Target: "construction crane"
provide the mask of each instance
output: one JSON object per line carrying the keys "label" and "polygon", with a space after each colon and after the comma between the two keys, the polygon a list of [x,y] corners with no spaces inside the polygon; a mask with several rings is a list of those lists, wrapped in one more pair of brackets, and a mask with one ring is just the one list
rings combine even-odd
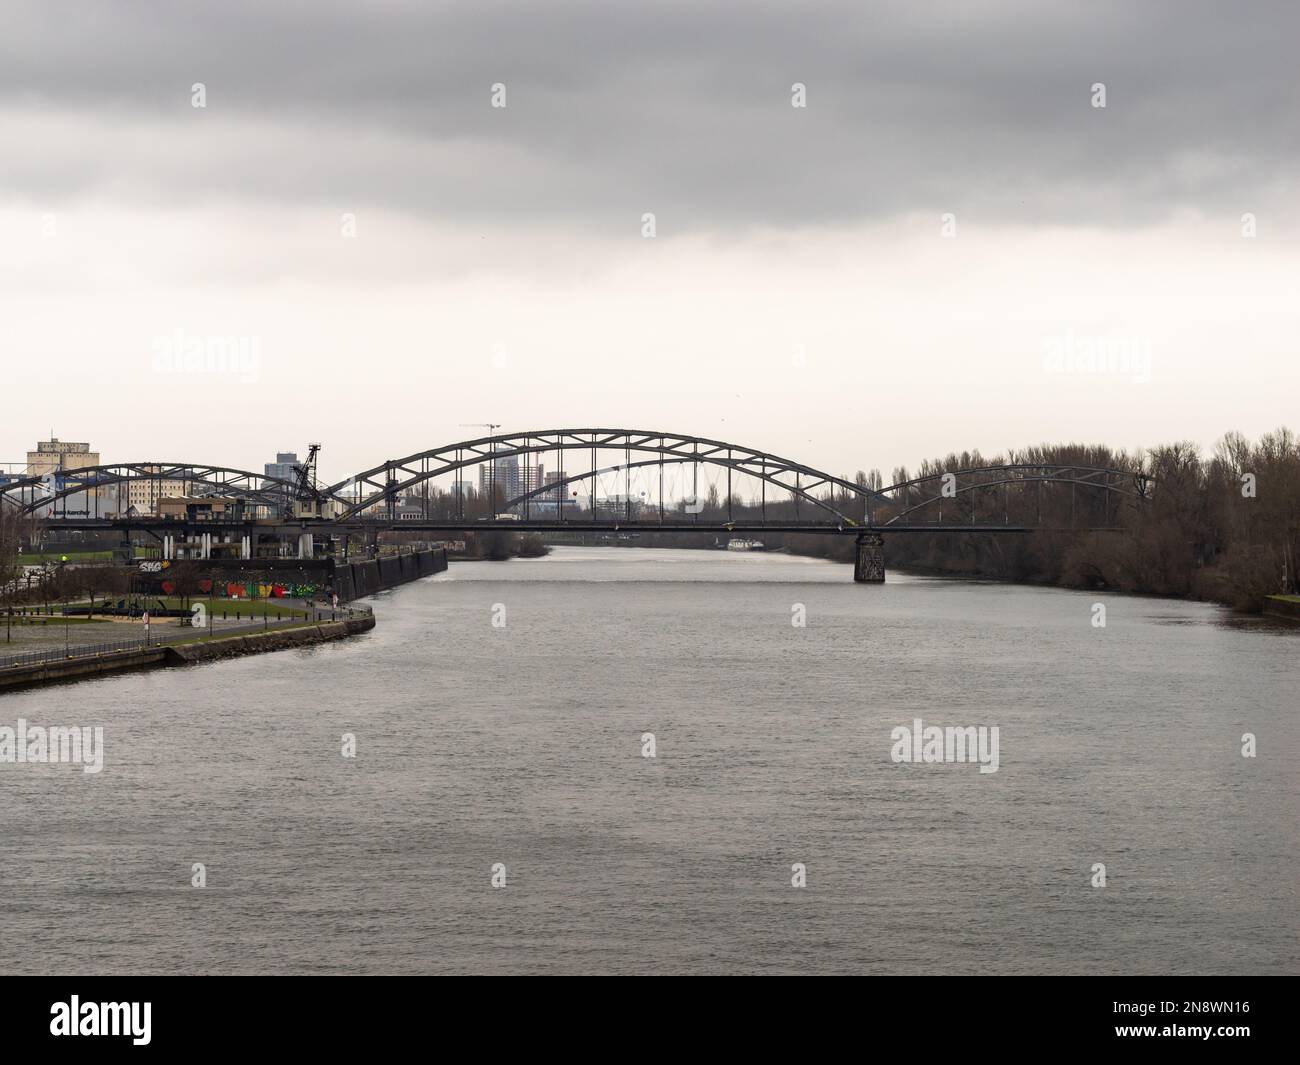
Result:
{"label": "construction crane", "polygon": [[292,515],[297,518],[321,518],[321,500],[316,477],[317,457],[322,445],[318,443],[311,443],[306,461],[292,465],[297,481]]}

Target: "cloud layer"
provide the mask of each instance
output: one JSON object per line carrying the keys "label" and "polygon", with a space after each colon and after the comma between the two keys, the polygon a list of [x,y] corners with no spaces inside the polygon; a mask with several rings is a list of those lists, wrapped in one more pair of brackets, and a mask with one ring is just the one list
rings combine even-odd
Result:
{"label": "cloud layer", "polygon": [[[1170,0],[1132,3],[574,3],[139,3],[109,7],[93,2],[9,4],[0,45],[0,122],[11,147],[0,167],[0,193],[47,203],[106,198],[134,205],[188,206],[200,200],[387,210],[472,225],[569,225],[613,232],[655,211],[663,235],[741,227],[830,225],[944,210],[978,221],[1131,226],[1191,213],[1285,212],[1298,175],[1300,80],[1293,75],[1300,8],[1285,2],[1231,6]],[[790,106],[794,82],[807,85],[807,108]],[[190,106],[194,82],[206,85],[207,109]],[[1091,85],[1107,86],[1107,108],[1091,107]],[[506,85],[507,108],[490,106],[494,83]]]}

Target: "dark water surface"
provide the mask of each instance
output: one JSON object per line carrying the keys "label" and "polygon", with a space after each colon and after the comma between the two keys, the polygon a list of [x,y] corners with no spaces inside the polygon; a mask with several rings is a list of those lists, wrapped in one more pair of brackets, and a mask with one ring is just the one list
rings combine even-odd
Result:
{"label": "dark water surface", "polygon": [[[867,972],[1216,973],[1300,971],[1299,630],[1240,620],[1210,605],[1106,596],[1107,627],[1092,626],[1093,593],[891,577],[887,586],[855,586],[845,565],[763,554],[566,548],[543,560],[453,564],[451,572],[376,598],[377,630],[333,645],[0,696],[0,724],[103,725],[107,754],[98,776],[67,765],[0,765],[0,972]],[[929,725],[998,725],[1001,766],[893,764],[890,730],[920,717]],[[1258,758],[1241,757],[1242,733],[1258,736]],[[357,758],[340,757],[342,733],[356,734]],[[190,887],[193,862],[206,864],[207,887]],[[790,886],[794,862],[807,865],[807,888]],[[642,758],[642,732],[655,733],[657,758]],[[1107,865],[1107,887],[1090,885],[1095,862]],[[493,863],[506,865],[506,888],[491,887]],[[793,604],[805,605],[807,628],[791,626]],[[505,606],[505,628],[493,627],[494,604]]]}

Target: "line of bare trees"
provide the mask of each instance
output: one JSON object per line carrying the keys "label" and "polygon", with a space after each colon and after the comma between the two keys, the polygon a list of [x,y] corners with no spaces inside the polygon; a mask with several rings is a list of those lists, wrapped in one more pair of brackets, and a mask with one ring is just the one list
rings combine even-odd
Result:
{"label": "line of bare trees", "polygon": [[893,537],[886,546],[890,564],[941,573],[989,576],[1075,587],[1104,587],[1133,592],[1201,598],[1258,610],[1264,595],[1296,591],[1296,565],[1300,550],[1300,439],[1283,427],[1253,443],[1237,432],[1226,434],[1207,457],[1194,443],[1180,442],[1132,455],[1102,447],[1044,446],[987,461],[977,453],[950,456],[922,467],[922,474],[1004,462],[1089,465],[1144,473],[1155,480],[1146,499],[1107,500],[1100,491],[1085,496],[1083,505],[1092,509],[1077,522],[1118,526],[1119,532],[1076,532],[1066,529],[1065,492],[1050,492],[1042,523],[1058,528],[1021,537],[960,535],[940,532]]}

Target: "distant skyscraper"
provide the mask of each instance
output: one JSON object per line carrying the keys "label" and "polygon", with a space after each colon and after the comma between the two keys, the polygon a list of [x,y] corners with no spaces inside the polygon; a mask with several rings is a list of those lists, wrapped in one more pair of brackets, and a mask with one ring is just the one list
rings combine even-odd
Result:
{"label": "distant skyscraper", "polygon": [[481,494],[487,498],[494,487],[500,503],[507,502],[520,494],[520,469],[517,457],[512,455],[494,460],[490,468],[487,464],[479,466],[479,489]]}
{"label": "distant skyscraper", "polygon": [[292,467],[299,462],[296,452],[282,453],[278,452],[275,463],[265,463],[263,475],[289,481],[296,480],[297,475]]}
{"label": "distant skyscraper", "polygon": [[544,477],[544,465],[540,463],[535,465],[527,465],[522,468],[523,476],[523,481],[520,494],[531,492],[542,487],[545,482]]}
{"label": "distant skyscraper", "polygon": [[545,475],[543,464],[520,465],[517,456],[512,455],[495,460],[493,472],[485,463],[479,470],[479,492],[486,497],[490,492],[494,481],[499,504],[504,504],[518,497],[543,486]]}
{"label": "distant skyscraper", "polygon": [[541,498],[554,502],[558,502],[565,497],[566,486],[562,484],[566,476],[565,472],[561,470],[552,472],[544,475],[542,483],[546,485],[554,485],[552,489],[544,493]]}

